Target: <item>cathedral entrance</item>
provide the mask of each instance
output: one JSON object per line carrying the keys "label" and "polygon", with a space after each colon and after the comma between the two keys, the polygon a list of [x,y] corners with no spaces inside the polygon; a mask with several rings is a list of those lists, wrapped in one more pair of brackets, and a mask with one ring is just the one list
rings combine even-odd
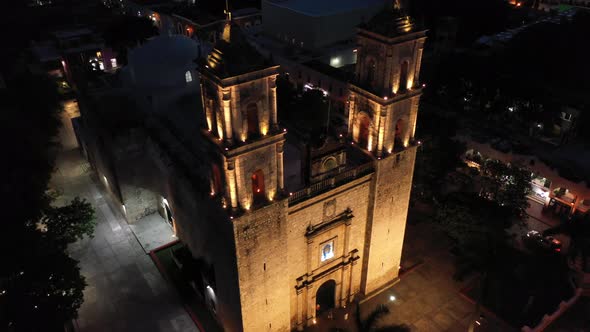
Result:
{"label": "cathedral entrance", "polygon": [[332,280],[327,281],[318,288],[316,295],[316,316],[320,315],[327,311],[335,308],[335,303],[336,281]]}

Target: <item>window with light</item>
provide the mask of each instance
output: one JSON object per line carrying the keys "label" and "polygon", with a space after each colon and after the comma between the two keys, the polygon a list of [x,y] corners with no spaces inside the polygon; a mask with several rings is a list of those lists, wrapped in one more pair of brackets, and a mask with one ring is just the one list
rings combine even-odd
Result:
{"label": "window with light", "polygon": [[327,261],[328,260],[334,257],[334,241],[330,241],[321,245],[321,253],[320,251],[321,258],[321,262]]}
{"label": "window with light", "polygon": [[192,82],[193,78],[192,79],[192,75],[190,71],[188,71],[185,73],[185,77],[186,83],[188,83]]}

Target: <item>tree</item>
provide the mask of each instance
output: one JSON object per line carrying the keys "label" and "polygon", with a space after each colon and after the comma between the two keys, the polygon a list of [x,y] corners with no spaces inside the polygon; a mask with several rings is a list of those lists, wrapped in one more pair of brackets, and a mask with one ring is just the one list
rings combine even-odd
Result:
{"label": "tree", "polygon": [[[10,144],[3,144],[3,150],[11,161],[3,164],[5,177],[0,189],[5,206],[0,235],[0,252],[4,252],[0,274],[0,327],[9,331],[51,331],[62,330],[65,322],[75,317],[78,309],[83,300],[84,279],[81,275],[76,261],[67,255],[65,247],[85,234],[91,234],[94,224],[92,220],[94,212],[87,202],[75,198],[70,205],[62,207],[51,207],[52,198],[46,193],[50,176],[53,170],[57,144],[54,140],[60,124],[58,118],[60,110],[57,88],[51,80],[44,76],[36,76],[23,71],[14,70],[6,79],[7,89],[0,91],[0,107],[3,111],[3,120],[0,125],[1,141]],[[47,223],[48,231],[44,233],[35,226],[42,220]]]}
{"label": "tree", "polygon": [[4,312],[0,317],[0,323],[4,327],[8,327],[8,331],[63,331],[64,323],[76,317],[77,312],[83,301],[83,291],[86,285],[85,280],[80,274],[78,262],[70,257],[62,250],[48,241],[32,230],[25,230],[23,234],[19,234],[19,240],[24,240],[23,247],[16,249],[15,256],[19,259],[11,261],[12,265],[4,265],[5,271],[0,277],[0,292],[2,296],[0,300],[0,312]]}
{"label": "tree", "polygon": [[94,230],[96,224],[94,220],[94,210],[88,202],[76,196],[69,205],[57,207],[49,206],[44,210],[44,215],[35,227],[43,232],[46,238],[48,237],[61,248],[65,249],[67,245],[81,239],[85,236],[92,237]]}
{"label": "tree", "polygon": [[462,165],[461,155],[465,152],[466,148],[464,143],[451,139],[456,133],[456,118],[441,116],[441,112],[429,105],[423,106],[419,114],[418,124],[420,124],[416,136],[421,138],[423,143],[418,152],[416,159],[412,195],[412,200],[424,200],[428,201],[440,199],[447,175]]}
{"label": "tree", "polygon": [[149,38],[159,34],[158,28],[154,24],[149,18],[127,15],[115,17],[109,26],[104,31],[103,36],[106,45],[117,52],[117,61],[123,64],[127,64],[127,54],[128,50],[138,46],[138,45],[143,43]]}
{"label": "tree", "polygon": [[465,275],[472,272],[477,272],[481,275],[475,311],[473,321],[480,315],[481,311],[480,305],[489,301],[492,294],[492,280],[501,280],[506,266],[506,257],[509,257],[512,250],[510,237],[507,232],[510,215],[509,210],[497,204],[493,201],[481,197],[474,193],[453,193],[447,197],[437,212],[435,219],[454,243],[454,248],[457,255],[456,260],[456,270],[455,277],[461,279]]}
{"label": "tree", "polygon": [[360,305],[357,304],[354,320],[356,332],[410,332],[411,330],[408,326],[404,324],[400,325],[394,325],[378,326],[379,321],[385,316],[391,312],[388,307],[384,305],[380,305],[374,310],[363,320],[360,310]]}
{"label": "tree", "polygon": [[522,219],[526,214],[526,209],[530,206],[527,197],[531,190],[530,184],[531,178],[531,172],[521,167],[511,164],[507,164],[497,160],[488,160],[483,165],[480,176],[481,190],[481,195],[496,202],[498,204],[506,208],[515,216]]}

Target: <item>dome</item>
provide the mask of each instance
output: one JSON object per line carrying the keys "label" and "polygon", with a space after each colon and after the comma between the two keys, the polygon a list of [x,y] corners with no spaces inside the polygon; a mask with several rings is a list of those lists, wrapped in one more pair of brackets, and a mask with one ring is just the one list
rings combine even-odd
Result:
{"label": "dome", "polygon": [[187,72],[190,70],[191,82],[195,73],[196,65],[195,61],[198,57],[200,48],[199,43],[183,35],[161,35],[151,39],[142,45],[130,51],[126,68],[127,73],[135,86],[145,88],[156,88],[173,87],[187,84]]}

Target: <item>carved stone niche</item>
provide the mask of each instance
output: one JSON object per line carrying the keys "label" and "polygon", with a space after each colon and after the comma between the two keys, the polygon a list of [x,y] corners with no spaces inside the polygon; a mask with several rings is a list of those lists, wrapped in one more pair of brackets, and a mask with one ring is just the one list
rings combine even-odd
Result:
{"label": "carved stone niche", "polygon": [[336,210],[336,199],[334,199],[327,201],[324,203],[323,212],[323,219],[326,220],[333,218],[335,214]]}

